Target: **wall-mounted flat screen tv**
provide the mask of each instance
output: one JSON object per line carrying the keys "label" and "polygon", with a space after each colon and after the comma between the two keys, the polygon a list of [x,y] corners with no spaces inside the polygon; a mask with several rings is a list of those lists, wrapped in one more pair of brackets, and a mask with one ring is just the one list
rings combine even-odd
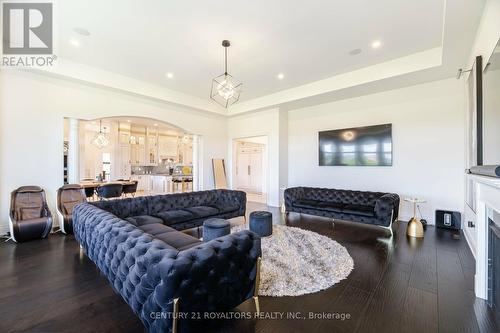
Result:
{"label": "wall-mounted flat screen tv", "polygon": [[381,125],[342,129],[323,131],[319,132],[319,166],[392,166],[392,124]]}

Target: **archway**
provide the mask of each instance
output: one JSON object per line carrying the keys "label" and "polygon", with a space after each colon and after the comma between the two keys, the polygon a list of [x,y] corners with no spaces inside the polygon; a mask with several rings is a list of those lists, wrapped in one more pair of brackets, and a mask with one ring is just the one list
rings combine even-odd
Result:
{"label": "archway", "polygon": [[116,116],[87,120],[65,119],[64,134],[65,158],[64,156],[65,183],[100,182],[108,182],[129,180],[138,182],[137,195],[149,195],[191,191],[199,189],[200,159],[200,137],[190,133],[172,124],[154,119],[141,117],[122,117]]}

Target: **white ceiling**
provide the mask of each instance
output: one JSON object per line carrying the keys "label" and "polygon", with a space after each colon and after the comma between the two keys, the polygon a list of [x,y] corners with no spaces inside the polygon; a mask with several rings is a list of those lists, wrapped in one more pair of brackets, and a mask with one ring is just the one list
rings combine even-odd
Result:
{"label": "white ceiling", "polygon": [[[244,83],[241,101],[260,109],[264,104],[250,101],[360,69],[439,48],[445,65],[449,62],[462,64],[466,59],[483,5],[484,1],[455,0],[451,1],[437,0],[308,0],[253,0],[196,0],[171,1],[161,0],[139,1],[130,0],[110,1],[84,0],[57,1],[56,30],[56,53],[60,58],[133,79],[170,91],[178,92],[208,101],[211,79],[223,72],[223,49],[220,44],[222,39],[230,39],[232,44],[229,50],[229,72]],[[92,35],[86,37],[73,32],[75,27],[87,29]],[[372,50],[371,42],[379,39],[383,46]],[[359,55],[349,55],[350,50],[362,49]],[[447,38],[456,39],[448,46],[444,45]],[[174,74],[172,80],[165,77],[166,71]],[[72,46],[69,40],[77,40],[80,46]],[[276,79],[279,72],[286,76],[283,80]]]}

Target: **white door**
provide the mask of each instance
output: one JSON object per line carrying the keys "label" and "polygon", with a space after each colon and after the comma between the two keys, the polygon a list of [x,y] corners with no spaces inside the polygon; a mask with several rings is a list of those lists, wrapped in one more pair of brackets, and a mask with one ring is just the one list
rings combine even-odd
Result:
{"label": "white door", "polygon": [[249,189],[250,185],[250,159],[251,155],[243,150],[240,150],[238,157],[237,170],[236,169],[237,175],[237,182],[238,188],[243,189]]}
{"label": "white door", "polygon": [[247,191],[259,193],[262,193],[263,171],[263,147],[259,146],[254,146],[250,147],[239,147],[237,151],[237,165],[236,172],[237,188]]}
{"label": "white door", "polygon": [[260,149],[255,151],[250,154],[250,166],[249,170],[250,176],[249,174],[250,182],[250,189],[258,193],[262,193],[262,150]]}

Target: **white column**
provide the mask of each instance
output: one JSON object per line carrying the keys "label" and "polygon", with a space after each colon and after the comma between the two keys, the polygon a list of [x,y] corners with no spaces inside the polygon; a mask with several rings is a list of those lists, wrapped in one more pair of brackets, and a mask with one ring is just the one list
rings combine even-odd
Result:
{"label": "white column", "polygon": [[79,119],[70,118],[69,121],[68,149],[68,181],[70,184],[79,182],[79,169],[80,165],[79,160]]}
{"label": "white column", "polygon": [[193,135],[193,140],[192,144],[193,148],[192,151],[193,157],[192,162],[193,168],[192,172],[193,180],[192,186],[194,191],[199,191],[203,189],[203,159],[201,143],[201,137],[197,135]]}

